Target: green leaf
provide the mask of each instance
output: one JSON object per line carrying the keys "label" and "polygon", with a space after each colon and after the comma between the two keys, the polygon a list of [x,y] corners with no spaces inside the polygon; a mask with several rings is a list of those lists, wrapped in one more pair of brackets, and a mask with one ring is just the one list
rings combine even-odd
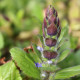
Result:
{"label": "green leaf", "polygon": [[39,79],[40,77],[40,73],[38,69],[38,67],[37,69],[34,63],[26,54],[26,52],[19,48],[12,48],[10,51],[11,55],[13,58],[13,60],[15,60],[17,64],[20,68],[26,75],[30,77],[37,78]]}
{"label": "green leaf", "polygon": [[61,54],[59,58],[59,59],[58,63],[59,62],[63,60],[69,55],[70,51],[70,49],[65,49],[67,50],[64,50]]}
{"label": "green leaf", "polygon": [[69,37],[68,35],[67,37],[62,39],[59,44],[58,46],[59,50],[58,48],[58,53],[60,54],[58,62],[59,62],[63,60],[69,55],[71,49],[70,46],[71,48]]}
{"label": "green leaf", "polygon": [[0,67],[0,80],[22,80],[21,76],[20,76],[19,72],[16,67],[14,63],[11,61],[1,66]]}
{"label": "green leaf", "polygon": [[71,35],[70,36],[70,41],[72,50],[73,49],[74,49],[78,46],[75,44],[78,44],[78,38],[74,37]]}
{"label": "green leaf", "polygon": [[37,45],[35,44],[32,45],[35,52],[38,56],[41,60],[41,52],[37,49]]}
{"label": "green leaf", "polygon": [[41,63],[41,60],[36,53],[29,53],[29,54],[34,61],[34,62],[38,63],[36,62]]}
{"label": "green leaf", "polygon": [[68,49],[70,49],[70,41],[69,40],[67,41],[61,40],[63,41],[59,44],[61,45],[59,48],[58,52],[60,53],[65,50]]}
{"label": "green leaf", "polygon": [[44,66],[39,68],[39,69],[45,71],[53,72],[59,69],[58,67],[54,65],[52,66],[45,66],[41,65]]}
{"label": "green leaf", "polygon": [[68,27],[69,28],[67,24],[66,26],[61,29],[61,33],[59,39],[58,37],[58,41],[61,41],[61,39],[68,36],[68,29],[69,31]]}
{"label": "green leaf", "polygon": [[70,37],[68,33],[68,26],[64,26],[66,27],[62,28],[61,34],[59,38],[58,53],[60,54],[60,56],[58,62],[59,62],[65,59],[69,54],[71,46],[70,43]]}
{"label": "green leaf", "polygon": [[44,44],[43,40],[43,36],[39,35],[38,36],[42,44]]}
{"label": "green leaf", "polygon": [[1,50],[4,46],[4,41],[2,33],[0,31],[0,48]]}
{"label": "green leaf", "polygon": [[[80,65],[80,50],[79,50],[75,52],[71,52],[69,56],[62,61],[58,63],[58,66],[62,68],[65,68],[77,65]],[[66,65],[65,66],[65,64],[66,64]]]}
{"label": "green leaf", "polygon": [[68,68],[61,70],[56,73],[55,79],[66,79],[80,74],[80,65],[79,65],[77,66],[76,66]]}

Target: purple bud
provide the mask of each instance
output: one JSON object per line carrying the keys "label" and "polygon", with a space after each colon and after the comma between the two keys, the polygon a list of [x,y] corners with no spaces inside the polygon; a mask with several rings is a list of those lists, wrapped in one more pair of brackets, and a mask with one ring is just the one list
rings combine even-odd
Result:
{"label": "purple bud", "polygon": [[[45,38],[46,37],[46,29],[47,29],[47,33],[49,36],[56,36],[57,35],[57,38],[60,35],[60,30],[57,29],[59,28],[60,25],[60,23],[57,12],[54,8],[53,6],[50,5],[50,6],[48,6],[48,8],[46,9],[46,12],[45,12],[45,17],[43,22],[42,29],[43,30],[43,36]],[[58,34],[58,35],[57,34]]]}
{"label": "purple bud", "polygon": [[49,17],[53,15],[53,10],[52,6],[48,6],[48,8],[46,10],[46,16]]}
{"label": "purple bud", "polygon": [[44,25],[42,25],[43,36],[45,39],[45,32]]}
{"label": "purple bud", "polygon": [[53,15],[53,11],[51,7],[49,11],[49,16],[52,16]]}
{"label": "purple bud", "polygon": [[56,53],[58,52],[46,50],[44,51],[43,52],[44,57],[48,59],[48,60],[56,58],[58,54]]}
{"label": "purple bud", "polygon": [[57,22],[56,21],[56,17],[55,16],[51,16],[49,20],[48,19],[49,24]]}
{"label": "purple bud", "polygon": [[44,20],[43,25],[44,23],[44,28],[47,28],[47,23],[45,17]]}
{"label": "purple bud", "polygon": [[55,39],[50,38],[46,38],[46,40],[45,41],[47,46],[51,47],[56,45],[57,40]]}
{"label": "purple bud", "polygon": [[51,25],[47,28],[47,34],[51,36],[53,36],[57,34],[57,26],[56,28],[55,24],[51,23],[53,24],[49,24]]}

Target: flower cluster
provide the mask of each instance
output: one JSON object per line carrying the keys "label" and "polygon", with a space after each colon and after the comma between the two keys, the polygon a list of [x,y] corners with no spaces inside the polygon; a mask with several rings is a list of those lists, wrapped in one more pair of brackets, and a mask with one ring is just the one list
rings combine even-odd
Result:
{"label": "flower cluster", "polygon": [[51,4],[46,10],[45,16],[42,27],[43,33],[44,42],[45,46],[48,46],[49,48],[49,50],[46,50],[44,46],[44,48],[43,53],[44,57],[48,59],[48,60],[56,58],[58,54],[56,50],[55,52],[52,48],[53,47],[55,47],[57,43],[58,37],[60,36],[61,30],[60,23],[57,12],[54,8],[53,6],[52,8]]}

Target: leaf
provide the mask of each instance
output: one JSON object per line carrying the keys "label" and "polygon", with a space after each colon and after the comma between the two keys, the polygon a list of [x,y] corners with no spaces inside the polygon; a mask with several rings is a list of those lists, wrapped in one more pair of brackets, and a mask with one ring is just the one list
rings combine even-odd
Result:
{"label": "leaf", "polygon": [[69,54],[70,50],[70,41],[68,40],[69,41],[64,41],[64,39],[61,43],[61,45],[58,50],[59,55],[60,53],[60,57],[59,61],[61,61],[66,58]]}
{"label": "leaf", "polygon": [[61,37],[60,35],[61,39],[60,37],[59,39],[58,52],[60,55],[58,62],[59,62],[65,59],[69,54],[71,46],[70,43],[70,38],[68,34],[68,26],[67,26],[63,28],[61,33]]}
{"label": "leaf", "polygon": [[39,38],[42,44],[44,44],[43,39],[44,38],[40,35],[38,35]]}
{"label": "leaf", "polygon": [[58,41],[61,41],[61,39],[68,36],[68,29],[69,31],[68,27],[69,28],[67,24],[66,26],[61,29],[61,33],[59,39],[58,37]]}
{"label": "leaf", "polygon": [[13,58],[13,60],[15,60],[17,64],[20,68],[27,76],[39,79],[40,78],[40,74],[39,70],[38,70],[33,62],[26,54],[26,52],[19,48],[12,48],[10,51],[11,55]]}
{"label": "leaf", "polygon": [[59,58],[59,59],[58,63],[59,62],[63,60],[69,55],[70,49],[65,49],[67,50],[64,50],[61,54]]}
{"label": "leaf", "polygon": [[34,62],[38,63],[36,62],[41,63],[41,61],[37,54],[35,53],[29,53],[30,57],[34,60]]}
{"label": "leaf", "polygon": [[33,46],[33,49],[40,59],[41,59],[41,52],[37,49],[37,45],[35,44],[31,45]]}
{"label": "leaf", "polygon": [[[77,65],[80,65],[80,50],[78,50],[78,51],[70,53],[70,55],[62,61],[58,63],[58,66],[62,68],[65,68]],[[65,66],[65,64],[66,64],[66,65]]]}
{"label": "leaf", "polygon": [[58,47],[59,47],[58,52],[60,53],[66,49],[70,49],[70,43],[69,38],[66,42],[65,39],[61,41]]}
{"label": "leaf", "polygon": [[70,36],[70,41],[72,50],[73,49],[74,49],[78,46],[75,44],[78,44],[78,38],[74,37],[71,35]]}
{"label": "leaf", "polygon": [[57,66],[53,65],[54,66],[45,66],[38,68],[41,70],[46,71],[53,72],[59,69]]}
{"label": "leaf", "polygon": [[61,70],[56,73],[55,79],[66,79],[80,74],[80,65],[79,65],[77,66],[76,66],[68,68]]}
{"label": "leaf", "polygon": [[14,63],[11,61],[1,66],[0,67],[0,80],[22,80],[21,76],[20,76],[19,72],[16,67]]}
{"label": "leaf", "polygon": [[2,33],[0,31],[0,48],[1,50],[4,46],[4,41]]}

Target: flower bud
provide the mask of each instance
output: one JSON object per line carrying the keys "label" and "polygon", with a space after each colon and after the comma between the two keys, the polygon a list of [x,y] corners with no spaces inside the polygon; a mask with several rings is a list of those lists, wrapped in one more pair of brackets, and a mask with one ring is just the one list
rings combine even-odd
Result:
{"label": "flower bud", "polygon": [[56,17],[55,16],[51,16],[49,20],[48,19],[49,24],[57,22],[56,21]]}
{"label": "flower bud", "polygon": [[47,34],[51,36],[53,36],[57,34],[57,26],[56,28],[55,24],[51,23],[53,24],[49,24],[51,25],[47,28]]}
{"label": "flower bud", "polygon": [[53,10],[50,6],[49,15],[50,16],[54,15],[53,14]]}
{"label": "flower bud", "polygon": [[54,16],[56,12],[54,8],[55,7],[52,7],[51,5],[47,7],[49,8],[46,9],[46,14],[45,14],[47,17],[48,18],[53,15]]}
{"label": "flower bud", "polygon": [[45,35],[44,24],[42,26],[43,36],[45,39]]}
{"label": "flower bud", "polygon": [[57,40],[55,39],[50,38],[46,38],[45,41],[47,46],[51,47],[56,45]]}
{"label": "flower bud", "polygon": [[43,52],[44,57],[48,59],[48,60],[56,58],[58,54],[56,53],[58,52],[46,50],[44,51]]}
{"label": "flower bud", "polygon": [[44,28],[47,28],[47,23],[45,17],[44,20],[43,25],[44,23]]}

